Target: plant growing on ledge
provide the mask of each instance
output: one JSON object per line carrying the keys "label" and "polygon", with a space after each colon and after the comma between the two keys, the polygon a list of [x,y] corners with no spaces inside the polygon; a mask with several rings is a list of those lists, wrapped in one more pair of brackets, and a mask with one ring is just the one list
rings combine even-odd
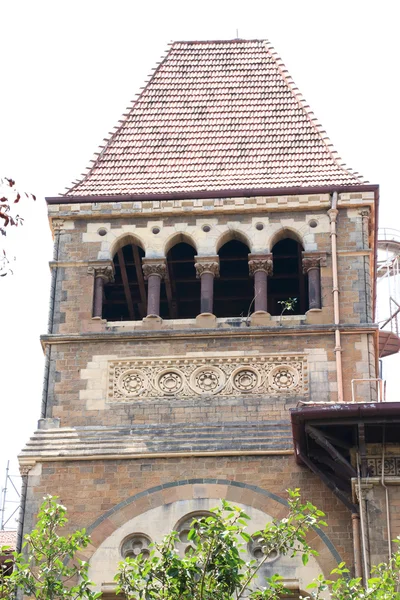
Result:
{"label": "plant growing on ledge", "polygon": [[282,305],[282,310],[280,314],[280,319],[279,323],[281,327],[282,324],[282,319],[284,312],[286,312],[293,311],[297,302],[297,298],[288,298],[287,300],[283,300],[276,302],[281,305]]}

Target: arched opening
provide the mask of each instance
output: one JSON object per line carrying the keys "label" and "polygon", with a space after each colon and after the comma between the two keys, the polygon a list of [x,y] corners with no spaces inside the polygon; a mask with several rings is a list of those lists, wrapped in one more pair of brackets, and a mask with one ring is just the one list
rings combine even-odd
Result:
{"label": "arched opening", "polygon": [[138,320],[142,318],[146,315],[146,290],[142,268],[142,259],[144,256],[144,252],[141,247],[134,243],[128,243],[117,250],[113,260],[115,273],[114,282],[106,284],[104,288],[103,311],[103,318],[112,321],[117,321]]}
{"label": "arched opening", "polygon": [[235,239],[224,244],[219,251],[220,271],[220,277],[216,279],[214,284],[215,288],[214,312],[217,317],[238,317],[242,316],[246,317],[250,313],[254,294],[254,284],[252,279],[249,274],[248,259],[249,249],[247,245]]}
{"label": "arched opening", "polygon": [[281,303],[290,299],[296,299],[292,310],[283,314],[304,314],[308,308],[308,300],[307,277],[303,274],[302,267],[302,245],[294,239],[286,238],[276,242],[272,249],[273,259],[273,275],[268,278],[268,311],[273,315],[280,315],[284,307]]}
{"label": "arched opening", "polygon": [[196,251],[192,246],[185,242],[179,242],[172,247],[168,252],[166,257],[167,261],[167,270],[165,279],[161,286],[161,301],[160,316],[164,318],[177,319],[194,318],[200,313],[200,280],[196,279],[195,262]]}

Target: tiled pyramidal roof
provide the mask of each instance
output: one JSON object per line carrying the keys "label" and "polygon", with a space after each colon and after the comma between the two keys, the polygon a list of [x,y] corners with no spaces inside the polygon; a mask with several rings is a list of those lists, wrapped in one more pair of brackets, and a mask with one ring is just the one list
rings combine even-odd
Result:
{"label": "tiled pyramidal roof", "polygon": [[328,139],[299,93],[283,64],[269,43],[261,40],[231,40],[233,41],[175,42],[99,154],[86,175],[67,192],[67,196],[127,195],[188,193],[224,190],[249,190],[265,188],[359,185],[364,180],[342,164]]}

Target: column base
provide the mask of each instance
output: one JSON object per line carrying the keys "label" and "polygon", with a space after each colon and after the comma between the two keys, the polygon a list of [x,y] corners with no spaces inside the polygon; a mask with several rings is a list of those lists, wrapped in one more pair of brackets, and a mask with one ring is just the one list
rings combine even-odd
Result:
{"label": "column base", "polygon": [[161,317],[157,315],[149,315],[145,317],[144,316],[142,323],[144,325],[142,325],[144,329],[154,330],[161,329],[162,327],[162,323],[163,321]]}
{"label": "column base", "polygon": [[216,328],[217,326],[217,320],[216,316],[211,313],[202,313],[196,316],[196,327],[201,328]]}
{"label": "column base", "polygon": [[268,312],[264,311],[257,311],[253,313],[252,313],[250,322],[251,326],[267,326],[271,325],[271,316]]}
{"label": "column base", "polygon": [[321,309],[316,308],[310,309],[306,312],[306,324],[314,324],[316,325],[321,324],[328,324],[332,322],[332,317],[328,313],[326,309]]}

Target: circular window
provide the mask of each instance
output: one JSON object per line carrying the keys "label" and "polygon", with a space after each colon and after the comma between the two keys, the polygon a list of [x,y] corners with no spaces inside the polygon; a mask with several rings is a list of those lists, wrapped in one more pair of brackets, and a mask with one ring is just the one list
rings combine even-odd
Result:
{"label": "circular window", "polygon": [[98,235],[101,236],[105,236],[107,233],[107,229],[105,228],[100,228],[98,231]]}
{"label": "circular window", "polygon": [[257,223],[255,226],[256,229],[260,231],[264,229],[264,224],[262,223]]}
{"label": "circular window", "polygon": [[265,540],[261,537],[257,536],[253,536],[251,540],[248,544],[248,549],[249,553],[252,557],[258,561],[260,561],[264,559],[267,554],[265,562],[268,563],[275,561],[279,556],[279,552],[275,549],[269,550],[265,544]]}
{"label": "circular window", "polygon": [[160,228],[158,227],[153,227],[152,229],[152,233],[156,235],[157,234],[160,232]]}
{"label": "circular window", "polygon": [[204,225],[203,224],[202,229],[205,232],[209,232],[211,229],[212,228],[208,225]]}
{"label": "circular window", "polygon": [[188,555],[192,554],[195,549],[192,543],[188,538],[188,535],[193,525],[195,529],[197,528],[193,521],[200,520],[205,517],[212,515],[213,513],[206,511],[199,511],[186,516],[182,519],[175,525],[174,530],[178,532],[178,537],[176,543],[176,548],[181,556]]}
{"label": "circular window", "polygon": [[309,222],[309,226],[312,228],[316,228],[318,225],[318,221],[315,219],[311,219]]}
{"label": "circular window", "polygon": [[139,533],[135,533],[128,536],[123,542],[121,548],[121,554],[124,559],[129,558],[136,558],[141,556],[145,559],[149,558],[150,554],[150,549],[151,539],[144,534]]}

